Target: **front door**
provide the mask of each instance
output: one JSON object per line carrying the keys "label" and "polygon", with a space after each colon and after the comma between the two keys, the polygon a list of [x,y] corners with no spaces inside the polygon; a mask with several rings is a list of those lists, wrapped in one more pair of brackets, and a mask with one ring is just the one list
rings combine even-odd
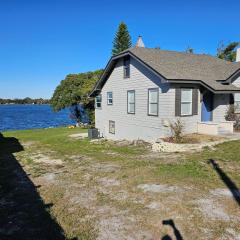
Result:
{"label": "front door", "polygon": [[203,96],[202,104],[201,115],[201,121],[204,122],[212,121],[212,117],[213,101],[213,95],[210,91],[206,92]]}

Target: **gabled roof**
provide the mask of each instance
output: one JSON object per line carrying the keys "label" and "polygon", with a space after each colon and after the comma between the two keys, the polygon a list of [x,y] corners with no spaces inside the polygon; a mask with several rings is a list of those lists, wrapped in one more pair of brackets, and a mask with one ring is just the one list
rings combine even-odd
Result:
{"label": "gabled roof", "polygon": [[112,57],[108,63],[103,75],[100,80],[96,85],[94,90],[101,89],[113,67],[117,59],[126,55],[129,55],[135,58],[141,62],[147,67],[163,78],[170,82],[196,82],[203,85],[208,87],[214,92],[222,92],[239,91],[240,89],[236,87],[231,84],[227,85],[220,83],[229,81],[232,77],[236,77],[240,72],[240,63],[234,63],[219,59],[209,55],[203,54],[194,54],[181,52],[161,50],[159,49],[146,48],[134,47],[126,50],[118,55]]}

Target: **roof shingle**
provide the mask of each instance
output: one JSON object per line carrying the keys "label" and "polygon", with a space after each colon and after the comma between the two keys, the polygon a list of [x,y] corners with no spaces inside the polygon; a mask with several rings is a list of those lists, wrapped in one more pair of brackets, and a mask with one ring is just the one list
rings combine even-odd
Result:
{"label": "roof shingle", "polygon": [[149,48],[132,48],[127,50],[136,56],[162,75],[168,79],[191,80],[201,80],[206,82],[211,81],[225,80],[229,77],[240,68],[240,63],[234,63],[223,60],[209,55],[203,54],[194,54],[181,52],[171,51]]}

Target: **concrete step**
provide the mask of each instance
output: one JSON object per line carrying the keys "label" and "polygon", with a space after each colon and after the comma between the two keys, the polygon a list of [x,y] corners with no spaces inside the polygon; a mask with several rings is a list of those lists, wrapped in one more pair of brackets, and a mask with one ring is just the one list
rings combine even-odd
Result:
{"label": "concrete step", "polygon": [[222,134],[220,135],[227,134],[233,134],[231,132],[221,127],[218,127],[218,134]]}

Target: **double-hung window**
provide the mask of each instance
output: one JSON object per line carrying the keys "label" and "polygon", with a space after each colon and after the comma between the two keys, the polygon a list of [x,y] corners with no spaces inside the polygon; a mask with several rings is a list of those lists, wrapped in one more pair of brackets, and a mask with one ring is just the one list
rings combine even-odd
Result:
{"label": "double-hung window", "polygon": [[123,66],[124,74],[124,78],[129,78],[130,76],[130,58],[129,57],[125,57],[123,61]]}
{"label": "double-hung window", "polygon": [[102,103],[102,99],[101,95],[97,95],[99,96],[96,96],[95,101],[95,108],[101,108]]}
{"label": "double-hung window", "polygon": [[113,103],[113,93],[111,92],[107,92],[107,105],[112,105]]}
{"label": "double-hung window", "polygon": [[187,89],[181,89],[181,116],[193,115],[192,114],[192,89],[185,88]]}
{"label": "double-hung window", "polygon": [[159,95],[159,89],[157,88],[153,88],[155,89],[149,89],[148,92],[148,115],[154,116],[158,116],[158,111]]}
{"label": "double-hung window", "polygon": [[127,91],[127,113],[131,114],[135,114],[135,90],[131,90]]}
{"label": "double-hung window", "polygon": [[240,93],[236,93],[235,92],[234,97],[235,111],[236,113],[240,113]]}

